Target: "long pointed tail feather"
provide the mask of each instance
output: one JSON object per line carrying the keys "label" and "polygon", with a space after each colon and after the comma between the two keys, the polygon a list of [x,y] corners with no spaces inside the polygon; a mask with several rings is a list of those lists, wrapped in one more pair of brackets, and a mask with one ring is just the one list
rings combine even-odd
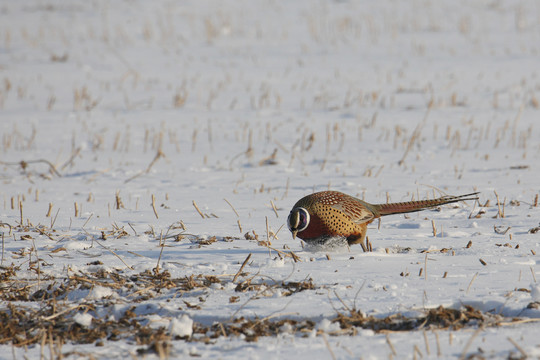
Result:
{"label": "long pointed tail feather", "polygon": [[381,217],[382,216],[389,215],[393,214],[415,212],[430,208],[436,207],[442,205],[461,201],[470,200],[477,200],[479,192],[472,193],[456,196],[444,196],[436,199],[415,201],[394,203],[382,204],[377,204],[376,207]]}

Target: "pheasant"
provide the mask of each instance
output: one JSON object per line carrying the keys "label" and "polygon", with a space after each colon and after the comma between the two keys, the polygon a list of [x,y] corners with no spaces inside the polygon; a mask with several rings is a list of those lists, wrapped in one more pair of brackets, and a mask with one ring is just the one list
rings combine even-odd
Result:
{"label": "pheasant", "polygon": [[467,200],[477,200],[478,192],[457,196],[444,196],[436,199],[395,203],[379,204],[371,204],[356,198],[337,191],[322,191],[304,197],[295,204],[288,217],[287,224],[294,238],[298,237],[307,242],[320,242],[333,237],[342,237],[347,239],[349,245],[360,243],[365,250],[364,241],[368,225],[375,219],[387,215],[414,212],[446,204]]}

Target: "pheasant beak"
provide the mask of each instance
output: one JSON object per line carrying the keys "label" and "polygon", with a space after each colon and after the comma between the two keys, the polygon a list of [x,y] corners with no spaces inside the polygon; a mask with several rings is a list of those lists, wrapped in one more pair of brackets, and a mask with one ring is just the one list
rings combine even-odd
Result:
{"label": "pheasant beak", "polygon": [[296,237],[298,231],[297,230],[293,230],[295,231],[292,231],[293,240],[297,238]]}

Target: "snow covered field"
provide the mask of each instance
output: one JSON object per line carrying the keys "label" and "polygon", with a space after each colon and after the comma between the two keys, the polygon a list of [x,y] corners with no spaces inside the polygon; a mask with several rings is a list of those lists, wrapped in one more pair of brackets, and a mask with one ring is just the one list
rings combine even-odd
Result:
{"label": "snow covered field", "polygon": [[[260,359],[513,358],[540,358],[540,209],[538,205],[540,167],[540,5],[534,1],[246,1],[6,1],[0,1],[0,215],[2,243],[0,282],[0,358],[239,358]],[[294,202],[308,193],[332,188],[377,204],[481,191],[479,202],[470,201],[371,223],[368,233],[374,252],[364,253],[360,246],[309,247],[292,238],[284,222]]]}

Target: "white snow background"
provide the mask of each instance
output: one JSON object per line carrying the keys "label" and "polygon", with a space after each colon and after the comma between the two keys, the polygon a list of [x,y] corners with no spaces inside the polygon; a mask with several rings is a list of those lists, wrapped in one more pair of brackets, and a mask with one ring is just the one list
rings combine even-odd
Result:
{"label": "white snow background", "polygon": [[[139,302],[117,289],[97,286],[72,292],[61,302],[58,312],[81,303],[95,305],[96,311],[73,313],[75,323],[88,328],[96,317],[116,320],[131,307],[138,319],[163,328],[170,337],[169,358],[332,359],[540,357],[540,310],[533,304],[540,301],[540,233],[533,230],[540,223],[540,208],[535,204],[540,188],[540,4],[536,1],[243,1],[76,1],[30,0],[0,2],[0,214],[2,238],[2,272],[14,264],[19,281],[30,281],[34,291],[45,290],[52,282],[39,281],[34,258],[39,258],[39,277],[63,278],[100,270],[130,276],[159,267],[175,280],[199,274],[216,276],[224,281],[187,292],[152,293]],[[285,223],[292,205],[305,194],[330,188],[376,203],[481,192],[479,202],[464,202],[414,214],[387,217],[370,225],[368,233],[374,252],[364,253],[360,246],[304,248],[299,240],[293,241]],[[458,309],[465,305],[509,320],[498,326],[387,332],[359,329],[355,335],[341,334],[333,318],[352,309],[380,318],[398,314],[411,317],[440,306]],[[306,336],[284,327],[282,333],[248,342],[241,336],[222,336],[208,343],[195,341],[194,324],[208,325],[242,317],[249,319],[291,319],[315,321],[317,329]],[[59,350],[67,358],[119,359],[133,356],[160,357],[128,337],[94,344],[65,343]],[[0,358],[51,358],[40,343],[18,347],[3,339]],[[315,287],[286,296],[273,284],[310,279]],[[236,285],[247,279],[268,285],[265,291],[235,292]],[[0,310],[7,313],[10,305],[39,310],[41,302],[3,301]],[[22,223],[54,229],[49,236],[33,231],[23,231]],[[249,253],[251,257],[233,284],[232,280]],[[126,236],[115,236],[114,229],[125,229]],[[273,251],[258,242],[270,240]],[[298,255],[298,261],[275,250]],[[245,239],[248,232],[259,240]],[[99,308],[106,301],[114,307]]]}

